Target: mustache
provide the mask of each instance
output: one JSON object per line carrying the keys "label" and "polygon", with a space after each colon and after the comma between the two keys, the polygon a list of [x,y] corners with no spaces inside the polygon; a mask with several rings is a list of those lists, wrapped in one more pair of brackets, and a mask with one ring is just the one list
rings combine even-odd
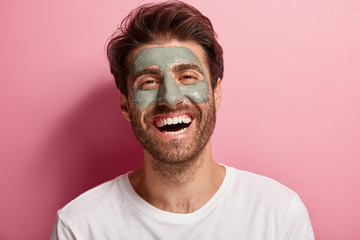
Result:
{"label": "mustache", "polygon": [[[181,111],[190,113],[196,118],[200,118],[202,114],[201,113],[195,106],[191,106],[186,104],[182,104],[174,106],[170,106],[165,104],[163,105],[155,105],[154,108],[145,114],[144,118],[149,120],[154,116],[161,114],[167,114],[172,113],[181,112]],[[146,121],[149,122],[151,121]]]}
{"label": "mustache", "polygon": [[194,107],[188,106],[190,105],[183,104],[179,105],[172,106],[166,105],[157,105],[148,113],[150,117],[152,114],[152,116],[160,114],[173,113],[177,112],[184,111],[194,112]]}

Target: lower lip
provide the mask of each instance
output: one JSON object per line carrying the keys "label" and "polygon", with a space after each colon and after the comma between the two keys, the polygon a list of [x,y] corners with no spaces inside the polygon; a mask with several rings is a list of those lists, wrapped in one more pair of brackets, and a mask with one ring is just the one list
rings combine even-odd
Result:
{"label": "lower lip", "polygon": [[183,137],[187,134],[188,134],[191,128],[192,128],[193,123],[194,119],[184,132],[172,135],[166,134],[161,131],[154,125],[152,125],[153,129],[154,127],[155,129],[161,136],[162,137],[166,139],[172,139],[176,138]]}

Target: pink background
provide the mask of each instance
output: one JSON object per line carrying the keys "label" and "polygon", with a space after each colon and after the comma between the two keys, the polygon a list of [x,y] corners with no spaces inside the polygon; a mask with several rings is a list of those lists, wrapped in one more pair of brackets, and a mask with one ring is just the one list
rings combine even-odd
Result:
{"label": "pink background", "polygon": [[[274,178],[294,190],[301,196],[309,211],[317,239],[331,240],[348,239],[360,239],[360,123],[360,2],[355,0],[291,0],[223,1],[196,0],[189,1],[212,20],[225,52],[225,75],[223,83],[223,99],[213,140],[213,151],[216,161]],[[133,169],[141,163],[141,148],[134,138],[129,125],[120,114],[118,94],[109,71],[104,51],[106,40],[128,11],[140,3],[136,1],[87,1],[83,0],[25,1],[1,0],[0,5],[0,162],[0,239],[47,239],[57,210],[84,191],[102,182]]]}

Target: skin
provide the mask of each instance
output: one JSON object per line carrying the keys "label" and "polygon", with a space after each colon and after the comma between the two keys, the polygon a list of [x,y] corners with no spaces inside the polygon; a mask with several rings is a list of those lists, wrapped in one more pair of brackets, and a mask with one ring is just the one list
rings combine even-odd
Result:
{"label": "skin", "polygon": [[[189,213],[197,210],[210,200],[220,186],[225,175],[225,169],[213,161],[209,139],[215,123],[215,111],[220,108],[221,96],[220,78],[214,90],[210,86],[210,75],[206,62],[205,53],[200,45],[190,42],[169,41],[163,44],[146,45],[134,51],[132,58],[134,74],[131,79],[128,98],[121,94],[121,108],[125,118],[131,121],[134,132],[144,147],[144,165],[130,174],[129,179],[133,188],[145,201],[162,210],[177,213]],[[151,126],[151,122],[154,116],[158,115],[156,108],[166,109],[162,115],[172,115],[184,112],[195,116],[188,131],[171,139],[166,139]],[[190,62],[197,65],[202,73],[198,75],[197,81],[187,84],[181,82],[182,77],[171,71],[173,65]],[[148,66],[152,66],[159,70],[162,69],[161,74],[155,74],[155,81],[148,81],[144,90],[135,80],[135,75]],[[184,54],[186,58],[176,62],[172,57],[167,61],[157,60],[162,56],[157,54],[157,58],[153,58],[151,62],[143,60],[144,55],[166,51]],[[147,149],[145,145],[154,141],[156,143]],[[197,83],[207,85],[202,88],[196,88]],[[143,92],[150,92],[145,94],[148,98],[143,98]],[[211,126],[206,130],[207,125]],[[138,55],[141,50],[142,54]]]}

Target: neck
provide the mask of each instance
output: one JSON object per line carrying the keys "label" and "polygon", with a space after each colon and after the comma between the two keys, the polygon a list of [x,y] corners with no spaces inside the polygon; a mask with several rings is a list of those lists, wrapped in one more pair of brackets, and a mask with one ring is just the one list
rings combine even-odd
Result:
{"label": "neck", "polygon": [[145,151],[144,156],[144,165],[140,168],[129,175],[130,182],[135,191],[146,201],[156,207],[165,211],[180,213],[189,213],[195,211],[204,205],[216,192],[222,183],[225,173],[225,169],[221,166],[215,163],[212,158],[210,142],[208,142],[204,149],[197,158],[185,163],[166,163],[159,166],[149,153]]}

